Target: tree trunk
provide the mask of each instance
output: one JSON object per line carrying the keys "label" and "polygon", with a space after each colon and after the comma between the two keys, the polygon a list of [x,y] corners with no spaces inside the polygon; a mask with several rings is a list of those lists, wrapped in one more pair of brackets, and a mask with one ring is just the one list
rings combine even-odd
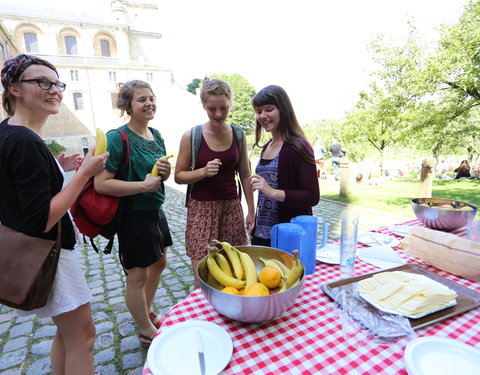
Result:
{"label": "tree trunk", "polygon": [[380,176],[378,177],[383,177],[384,175],[384,149],[380,150],[380,156],[379,160],[380,166],[379,164],[380,170]]}

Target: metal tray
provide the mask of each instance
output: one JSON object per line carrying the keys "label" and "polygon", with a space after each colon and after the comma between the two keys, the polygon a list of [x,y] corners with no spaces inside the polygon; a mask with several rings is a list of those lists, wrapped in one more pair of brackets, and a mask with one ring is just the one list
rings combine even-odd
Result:
{"label": "metal tray", "polygon": [[[408,264],[393,268],[370,273],[355,277],[345,279],[323,284],[322,289],[333,301],[336,295],[341,289],[381,272],[385,272],[400,271],[419,274],[423,275],[448,287],[457,293],[457,301],[456,305],[447,308],[430,314],[417,319],[409,318],[410,323],[412,328],[416,330],[424,327],[444,320],[463,313],[480,306],[480,293],[454,282],[414,264]],[[372,311],[378,311],[375,307],[371,306]]]}

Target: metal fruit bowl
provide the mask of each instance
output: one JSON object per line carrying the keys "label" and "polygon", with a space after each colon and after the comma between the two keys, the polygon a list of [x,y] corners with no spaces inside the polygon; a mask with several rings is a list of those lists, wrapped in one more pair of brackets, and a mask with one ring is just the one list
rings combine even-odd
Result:
{"label": "metal fruit bowl", "polygon": [[[269,321],[277,318],[290,308],[294,303],[304,284],[305,269],[299,283],[286,291],[266,296],[251,296],[235,295],[222,292],[211,285],[207,283],[208,270],[205,257],[199,263],[198,270],[200,285],[202,291],[206,298],[217,312],[227,317],[241,322],[254,323]],[[261,257],[270,259],[275,258],[281,260],[290,268],[292,267],[294,256],[284,251],[268,247],[260,246],[235,246],[238,250],[246,252],[252,257],[257,269],[257,274],[265,265],[258,259]]]}
{"label": "metal fruit bowl", "polygon": [[[467,202],[438,198],[417,198],[412,200],[411,204],[414,212],[418,220],[422,222],[427,227],[432,229],[450,232],[464,227],[472,221],[476,216],[478,208],[474,205]],[[456,208],[455,210],[449,209],[444,209],[433,207],[436,206],[441,206],[445,204],[449,204]],[[466,206],[470,207],[474,210],[466,211],[459,209]],[[423,204],[429,204],[429,207],[421,205]]]}

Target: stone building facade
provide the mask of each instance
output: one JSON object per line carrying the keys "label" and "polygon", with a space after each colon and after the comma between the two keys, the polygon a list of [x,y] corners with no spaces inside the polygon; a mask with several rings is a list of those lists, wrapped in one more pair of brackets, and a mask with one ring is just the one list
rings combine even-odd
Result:
{"label": "stone building facade", "polygon": [[113,107],[119,84],[135,78],[149,82],[157,96],[158,106],[156,119],[151,122],[151,126],[158,127],[166,140],[168,150],[176,151],[181,133],[193,123],[180,119],[181,123],[166,127],[159,121],[172,118],[161,111],[173,111],[172,105],[162,106],[162,99],[169,100],[176,98],[176,105],[189,106],[192,110],[187,113],[201,115],[198,99],[193,95],[175,86],[171,70],[161,65],[162,36],[157,23],[159,9],[156,1],[103,0],[75,2],[75,7],[68,1],[39,2],[35,0],[12,1],[0,0],[0,18],[4,26],[0,31],[5,40],[12,39],[10,54],[30,53],[46,59],[57,67],[61,81],[67,84],[60,113],[49,118],[42,135],[46,141],[54,140],[67,148],[67,152],[85,152],[93,144],[96,127],[105,131],[123,124],[126,120],[119,118],[119,112]]}

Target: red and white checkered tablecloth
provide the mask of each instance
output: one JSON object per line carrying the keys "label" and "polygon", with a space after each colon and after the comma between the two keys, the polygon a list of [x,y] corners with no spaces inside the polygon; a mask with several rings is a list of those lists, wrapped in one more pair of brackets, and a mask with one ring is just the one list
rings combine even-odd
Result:
{"label": "red and white checkered tablecloth", "polygon": [[[321,284],[340,279],[339,266],[321,263],[317,263],[316,272],[306,278],[304,286],[294,305],[278,319],[265,324],[249,324],[237,322],[218,314],[205,298],[200,290],[196,290],[171,309],[157,335],[161,333],[162,329],[187,320],[204,320],[217,324],[226,330],[232,338],[234,348],[232,358],[222,374],[390,374],[406,375],[403,359],[405,342],[384,346],[370,340],[362,341],[360,345],[350,342],[343,337],[338,311],[333,302],[321,291]],[[436,336],[454,339],[480,349],[480,309],[475,309],[468,312],[416,331],[418,336]],[[420,260],[407,257],[401,248],[396,248],[400,256],[429,270],[476,291],[480,292],[480,283],[457,277],[424,264]],[[357,259],[355,267],[355,275],[376,271],[375,267]],[[142,375],[152,375],[146,361]],[[413,226],[422,224],[416,220],[400,224]],[[394,236],[386,227],[375,231]],[[458,231],[458,235],[464,235],[464,231]]]}

